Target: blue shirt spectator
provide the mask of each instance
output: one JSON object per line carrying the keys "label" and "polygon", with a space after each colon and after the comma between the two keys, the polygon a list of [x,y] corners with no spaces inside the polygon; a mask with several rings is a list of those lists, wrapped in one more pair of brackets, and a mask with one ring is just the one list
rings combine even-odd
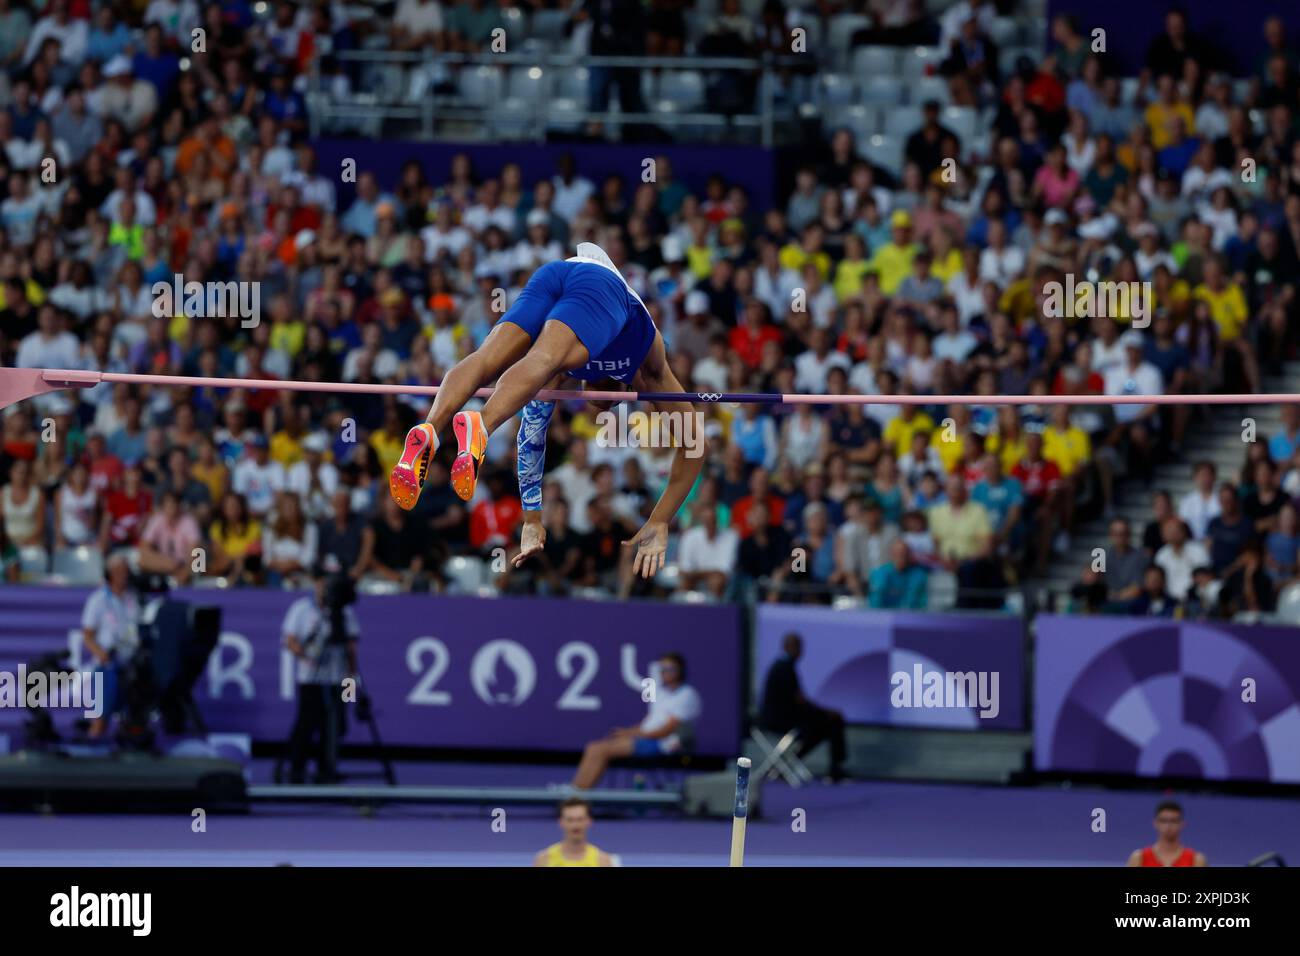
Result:
{"label": "blue shirt spectator", "polygon": [[901,537],[890,543],[890,561],[875,568],[870,574],[868,598],[871,607],[881,609],[903,609],[920,610],[926,606],[928,586],[928,575],[925,569],[912,562],[910,549]]}

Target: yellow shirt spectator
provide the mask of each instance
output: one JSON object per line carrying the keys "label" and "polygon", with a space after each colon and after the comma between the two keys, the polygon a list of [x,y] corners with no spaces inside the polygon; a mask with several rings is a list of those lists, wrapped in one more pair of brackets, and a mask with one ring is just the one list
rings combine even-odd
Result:
{"label": "yellow shirt spectator", "polygon": [[1043,457],[1057,465],[1062,475],[1067,477],[1076,473],[1087,463],[1091,456],[1091,443],[1089,435],[1077,426],[1072,424],[1062,430],[1051,424],[1043,430]]}
{"label": "yellow shirt spectator", "polygon": [[833,286],[837,299],[841,303],[861,293],[864,282],[864,277],[870,268],[869,263],[865,260],[851,260],[845,259],[840,262],[836,269]]}
{"label": "yellow shirt spectator", "polygon": [[208,488],[211,502],[220,502],[227,488],[228,476],[228,468],[218,460],[213,466],[206,466],[199,462],[194,463],[191,470],[194,477]]}
{"label": "yellow shirt spectator", "polygon": [[1189,104],[1180,101],[1168,106],[1156,100],[1146,108],[1144,118],[1149,130],[1153,148],[1158,151],[1170,145],[1172,141],[1169,125],[1171,119],[1178,117],[1183,120],[1185,134],[1190,137],[1195,131],[1195,120],[1193,112]]}
{"label": "yellow shirt spectator", "polygon": [[955,509],[948,501],[929,508],[929,525],[939,556],[960,561],[975,557],[980,553],[992,533],[988,512],[983,506],[968,500],[961,508]]}
{"label": "yellow shirt spectator", "polygon": [[302,440],[305,436],[294,437],[284,430],[280,430],[273,435],[269,444],[269,455],[271,459],[281,464],[286,468],[302,460],[303,456]]}
{"label": "yellow shirt spectator", "polygon": [[210,537],[229,558],[238,559],[247,555],[255,544],[260,545],[262,534],[262,523],[254,518],[246,522],[243,533],[237,533],[233,528],[226,526],[224,522],[218,521],[213,522],[210,528]]}
{"label": "yellow shirt spectator", "polygon": [[1243,293],[1240,287],[1233,283],[1228,283],[1217,293],[1203,283],[1196,287],[1194,294],[1195,298],[1207,302],[1210,307],[1211,314],[1218,328],[1222,340],[1229,341],[1238,338],[1248,317],[1248,307]]}
{"label": "yellow shirt spectator", "polygon": [[952,473],[961,459],[965,443],[963,435],[957,433],[952,441],[945,441],[943,437],[945,429],[941,429],[938,434],[932,437],[931,445],[936,451],[942,463],[946,473]]}
{"label": "yellow shirt spectator", "polygon": [[368,442],[369,446],[374,450],[384,473],[388,472],[397,463],[401,456],[404,444],[404,436],[394,433],[388,433],[381,429],[377,429],[371,436]]}
{"label": "yellow shirt spectator", "polygon": [[712,248],[691,245],[687,248],[685,254],[688,269],[699,279],[706,279],[711,274],[714,254]]}
{"label": "yellow shirt spectator", "polygon": [[911,448],[913,437],[917,432],[933,432],[935,427],[931,418],[925,412],[916,412],[909,421],[901,414],[890,420],[884,431],[884,440],[892,449],[897,458],[902,458]]}
{"label": "yellow shirt spectator", "polygon": [[292,319],[287,321],[273,324],[271,330],[269,343],[270,347],[284,352],[292,358],[297,356],[305,344],[306,324],[299,320]]}
{"label": "yellow shirt spectator", "polygon": [[1015,467],[1026,455],[1026,447],[1023,436],[1005,442],[999,432],[994,432],[988,436],[984,451],[998,454],[1003,473],[1009,475]]}
{"label": "yellow shirt spectator", "polygon": [[830,255],[823,251],[809,253],[796,243],[791,243],[780,249],[779,260],[782,266],[802,274],[802,268],[811,261],[817,268],[819,273],[823,279],[829,278],[830,270]]}
{"label": "yellow shirt spectator", "polygon": [[945,287],[952,278],[962,271],[962,257],[960,251],[953,247],[944,257],[934,256],[931,265],[931,274],[944,283]]}
{"label": "yellow shirt spectator", "polygon": [[913,260],[918,250],[915,244],[900,246],[892,241],[879,246],[869,261],[869,268],[879,274],[881,291],[886,295],[893,295],[903,280],[911,273]]}

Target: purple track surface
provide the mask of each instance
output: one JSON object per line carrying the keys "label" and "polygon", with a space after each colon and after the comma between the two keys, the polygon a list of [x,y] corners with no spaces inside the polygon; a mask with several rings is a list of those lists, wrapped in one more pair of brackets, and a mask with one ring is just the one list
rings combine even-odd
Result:
{"label": "purple track surface", "polygon": [[[748,825],[746,866],[1001,866],[1116,865],[1153,837],[1151,821],[1158,794],[1081,789],[1026,789],[855,781],[834,787],[815,784],[796,791],[778,783],[765,786],[763,816]],[[503,866],[528,864],[533,853],[559,836],[549,808],[506,807],[506,832],[493,832],[491,806],[389,806],[366,818],[349,806],[262,806],[245,816],[208,815],[206,833],[193,833],[189,816],[0,815],[0,865],[207,866],[310,865]],[[1180,798],[1187,812],[1186,844],[1206,853],[1211,865],[1239,865],[1270,849],[1300,861],[1300,830],[1294,826],[1300,800],[1191,794]],[[682,819],[651,811],[642,816],[600,817],[590,838],[629,866],[726,866],[730,834],[730,820]],[[565,779],[564,768],[440,764],[398,767],[399,782],[410,784],[543,785]],[[1094,808],[1107,811],[1107,832],[1092,832]],[[805,833],[792,830],[796,809],[804,810]],[[265,779],[266,766],[258,764],[254,777]]]}

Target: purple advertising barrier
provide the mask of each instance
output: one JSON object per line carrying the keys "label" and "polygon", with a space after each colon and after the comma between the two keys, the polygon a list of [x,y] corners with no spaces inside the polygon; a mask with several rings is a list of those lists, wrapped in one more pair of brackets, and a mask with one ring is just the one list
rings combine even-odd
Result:
{"label": "purple advertising barrier", "polygon": [[1040,770],[1291,783],[1300,782],[1300,628],[1147,619],[1041,616],[1037,617],[1034,722],[1035,767]]}
{"label": "purple advertising barrier", "polygon": [[[361,597],[355,607],[362,633],[358,648],[363,687],[370,693],[384,743],[433,747],[573,751],[615,727],[638,723],[646,714],[642,685],[652,662],[661,654],[678,650],[686,659],[689,683],[701,694],[703,715],[696,725],[696,753],[732,756],[740,736],[741,687],[739,611],[733,607],[529,599],[400,595]],[[222,609],[221,639],[194,691],[196,700],[211,732],[248,733],[256,742],[286,739],[295,713],[294,661],[281,647],[281,625],[288,607],[302,595],[263,589],[175,591],[176,598]],[[80,646],[78,626],[87,588],[7,587],[0,591],[0,664],[34,652]],[[367,743],[370,733],[351,720],[347,740]]]}
{"label": "purple advertising barrier", "polygon": [[1015,730],[1024,728],[1024,627],[1019,618],[866,611],[763,605],[757,610],[755,626],[754,675],[755,701],[761,701],[764,681],[772,664],[781,656],[784,636],[793,631],[803,638],[803,654],[797,665],[804,694],[818,705],[840,711],[847,722],[942,729]]}
{"label": "purple advertising barrier", "polygon": [[[673,177],[686,185],[694,194],[703,195],[705,183],[710,175],[722,174],[728,182],[746,188],[751,209],[764,210],[776,197],[774,152],[753,146],[584,143],[458,143],[415,141],[383,142],[353,139],[322,139],[314,142],[320,170],[339,170],[344,159],[354,160],[358,172],[372,172],[385,192],[395,188],[403,164],[413,159],[421,164],[429,181],[439,187],[449,179],[452,158],[466,153],[480,177],[498,176],[505,163],[519,164],[525,185],[530,191],[538,180],[555,176],[557,161],[565,153],[573,155],[578,173],[599,186],[607,176],[621,175],[627,200],[641,183],[646,159],[665,155],[671,160]],[[345,213],[355,194],[355,184],[338,183],[337,211]]]}

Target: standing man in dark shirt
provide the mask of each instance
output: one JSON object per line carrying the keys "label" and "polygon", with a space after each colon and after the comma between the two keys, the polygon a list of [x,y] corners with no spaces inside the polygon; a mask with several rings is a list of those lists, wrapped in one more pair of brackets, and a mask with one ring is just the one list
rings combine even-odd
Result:
{"label": "standing man in dark shirt", "polygon": [[[591,21],[590,55],[594,57],[633,56],[643,55],[645,46],[646,23],[642,5],[638,0],[585,0],[578,15]],[[589,109],[593,112],[605,112],[609,107],[611,87],[616,87],[620,109],[623,113],[642,113],[646,111],[640,88],[641,76],[637,69],[624,67],[591,66],[588,73]]]}
{"label": "standing man in dark shirt", "polygon": [[768,507],[764,500],[756,500],[749,510],[749,517],[755,523],[753,532],[741,540],[738,551],[736,568],[744,581],[757,582],[766,578],[769,582],[769,600],[777,600],[782,582],[790,570],[791,556],[791,538],[783,526],[770,524]]}
{"label": "standing man in dark shirt", "polygon": [[801,689],[796,667],[803,646],[801,637],[793,632],[786,635],[783,641],[783,656],[773,663],[766,677],[759,721],[763,729],[782,734],[794,728],[800,736],[799,756],[804,756],[825,739],[831,746],[831,780],[837,782],[844,777],[843,768],[846,752],[844,719],[840,713],[820,707],[806,698]]}

